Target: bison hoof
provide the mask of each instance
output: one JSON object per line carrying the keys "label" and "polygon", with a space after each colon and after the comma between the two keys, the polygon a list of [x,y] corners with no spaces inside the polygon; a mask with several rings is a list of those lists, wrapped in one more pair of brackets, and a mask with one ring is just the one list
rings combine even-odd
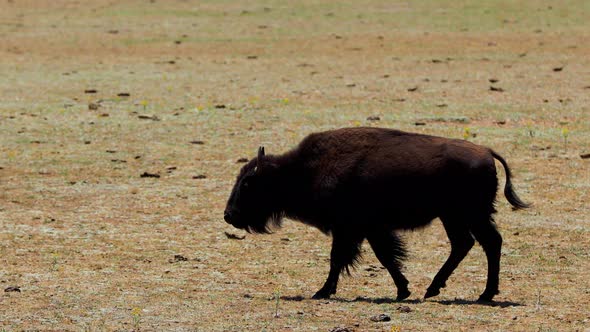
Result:
{"label": "bison hoof", "polygon": [[426,293],[424,297],[425,299],[428,298],[436,296],[440,294],[440,289],[430,288],[428,288]]}
{"label": "bison hoof", "polygon": [[323,289],[321,289],[313,295],[312,299],[329,299],[332,293],[333,295],[335,292]]}
{"label": "bison hoof", "polygon": [[401,301],[407,298],[411,295],[411,292],[409,290],[405,289],[406,290],[398,290],[397,295],[396,301]]}
{"label": "bison hoof", "polygon": [[478,302],[482,303],[486,303],[493,302],[493,299],[497,292],[489,292],[483,291],[485,292],[481,294],[477,301]]}

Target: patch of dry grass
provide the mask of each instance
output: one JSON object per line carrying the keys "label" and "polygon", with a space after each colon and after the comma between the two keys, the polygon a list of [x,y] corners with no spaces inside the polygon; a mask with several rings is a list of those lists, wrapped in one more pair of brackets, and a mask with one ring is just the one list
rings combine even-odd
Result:
{"label": "patch of dry grass", "polygon": [[[341,325],[360,331],[388,331],[399,325],[404,330],[583,330],[589,327],[589,249],[588,199],[590,176],[588,160],[578,156],[590,152],[588,25],[589,6],[583,0],[554,4],[530,0],[516,7],[507,2],[423,2],[419,5],[374,1],[365,4],[306,1],[293,5],[281,2],[116,2],[95,0],[88,3],[33,1],[3,2],[0,10],[0,173],[0,330],[195,330],[199,331],[288,330],[328,330]],[[472,303],[485,285],[485,259],[480,247],[475,247],[437,298],[423,303],[421,296],[448,254],[449,246],[440,224],[406,235],[411,254],[406,269],[413,294],[405,304],[394,303],[394,286],[385,270],[366,271],[371,265],[380,266],[367,247],[364,262],[352,278],[344,278],[335,299],[315,302],[308,298],[321,286],[328,271],[329,240],[317,231],[289,221],[275,235],[228,239],[223,231],[240,234],[225,224],[220,215],[240,165],[236,159],[253,156],[259,144],[265,145],[268,153],[282,153],[312,131],[355,125],[383,126],[461,138],[468,128],[472,141],[492,147],[506,157],[514,170],[516,190],[535,207],[515,214],[501,198],[497,218],[504,240],[500,293],[496,307]],[[381,312],[391,315],[391,323],[373,323],[368,318]],[[140,178],[143,173],[160,174],[159,178]],[[3,292],[10,286],[20,287],[21,292]],[[398,311],[399,305],[409,306],[409,314]]]}

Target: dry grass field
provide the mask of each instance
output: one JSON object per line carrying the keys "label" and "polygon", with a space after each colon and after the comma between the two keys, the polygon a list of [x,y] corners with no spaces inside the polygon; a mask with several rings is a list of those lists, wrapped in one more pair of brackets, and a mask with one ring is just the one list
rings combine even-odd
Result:
{"label": "dry grass field", "polygon": [[[0,0],[0,331],[329,331],[338,327],[356,331],[584,331],[590,329],[590,159],[581,158],[590,151],[590,6],[588,0],[464,1],[336,1],[321,0],[285,1],[91,0]],[[404,233],[410,253],[405,269],[413,295],[397,304],[393,282],[366,245],[362,265],[349,277],[343,278],[335,298],[319,301],[310,299],[328,275],[330,240],[318,231],[289,220],[273,235],[249,235],[224,223],[222,213],[242,158],[252,158],[260,144],[271,154],[286,151],[311,132],[347,126],[381,126],[469,140],[495,148],[513,168],[516,191],[535,207],[513,213],[503,195],[499,195],[497,222],[504,239],[500,290],[496,304],[484,305],[474,302],[485,285],[486,262],[481,246],[474,247],[438,297],[423,301],[424,292],[451,249],[439,220],[427,229]],[[392,321],[372,322],[371,316],[387,313]],[[228,232],[244,239],[228,238]]]}

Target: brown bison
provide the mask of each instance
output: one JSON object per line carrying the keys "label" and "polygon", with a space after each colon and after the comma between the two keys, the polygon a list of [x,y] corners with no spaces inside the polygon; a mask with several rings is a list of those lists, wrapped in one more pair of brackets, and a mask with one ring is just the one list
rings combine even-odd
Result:
{"label": "brown bison", "polygon": [[264,148],[260,147],[256,158],[249,161],[240,171],[224,212],[224,219],[237,228],[256,233],[267,233],[285,217],[313,226],[332,237],[330,270],[326,282],[313,298],[327,298],[336,293],[339,275],[357,262],[362,242],[367,239],[378,259],[389,272],[397,288],[397,301],[409,297],[408,282],[401,270],[406,251],[397,231],[424,227],[437,217],[441,219],[451,244],[450,255],[426,291],[425,298],[438,295],[449,277],[477,240],[483,248],[487,257],[488,273],[486,288],[479,298],[480,301],[491,301],[498,291],[502,238],[497,230],[492,216],[496,211],[494,206],[498,184],[494,158],[504,166],[506,176],[505,197],[515,209],[525,208],[529,205],[522,202],[513,190],[510,170],[505,160],[491,149],[465,141],[379,128],[346,128],[310,134],[295,149],[280,155],[265,155]]}

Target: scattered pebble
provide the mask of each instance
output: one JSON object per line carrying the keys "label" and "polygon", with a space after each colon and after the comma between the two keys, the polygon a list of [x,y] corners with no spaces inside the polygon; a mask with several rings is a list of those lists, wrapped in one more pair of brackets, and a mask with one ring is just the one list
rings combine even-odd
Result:
{"label": "scattered pebble", "polygon": [[151,120],[156,121],[160,121],[160,119],[155,115],[149,115],[142,114],[138,115],[138,118],[141,119]]}
{"label": "scattered pebble", "polygon": [[242,240],[245,239],[245,236],[239,236],[235,234],[226,232],[224,232],[224,233],[228,239]]}
{"label": "scattered pebble", "polygon": [[329,331],[332,332],[354,332],[354,330],[350,328],[346,327],[336,327]]}
{"label": "scattered pebble", "polygon": [[184,256],[179,254],[175,254],[177,255],[174,255],[173,259],[170,259],[169,262],[172,263],[188,261],[188,260],[189,259]]}
{"label": "scattered pebble", "polygon": [[250,160],[247,158],[240,158],[235,162],[240,163],[246,163]]}
{"label": "scattered pebble", "polygon": [[391,320],[390,316],[386,314],[380,314],[371,317],[370,320],[374,322],[386,322]]}
{"label": "scattered pebble", "polygon": [[192,179],[206,179],[207,177],[208,176],[204,175],[200,174],[202,175],[197,175],[192,177]]}
{"label": "scattered pebble", "polygon": [[153,173],[145,172],[141,174],[140,177],[145,178],[160,178],[160,175],[156,173]]}
{"label": "scattered pebble", "polygon": [[20,287],[16,286],[12,286],[5,288],[4,292],[21,292],[21,291]]}
{"label": "scattered pebble", "polygon": [[370,116],[365,120],[370,121],[379,121],[382,119],[378,116]]}
{"label": "scattered pebble", "polygon": [[409,306],[398,306],[397,309],[397,311],[404,313],[408,313],[413,311],[412,310]]}

